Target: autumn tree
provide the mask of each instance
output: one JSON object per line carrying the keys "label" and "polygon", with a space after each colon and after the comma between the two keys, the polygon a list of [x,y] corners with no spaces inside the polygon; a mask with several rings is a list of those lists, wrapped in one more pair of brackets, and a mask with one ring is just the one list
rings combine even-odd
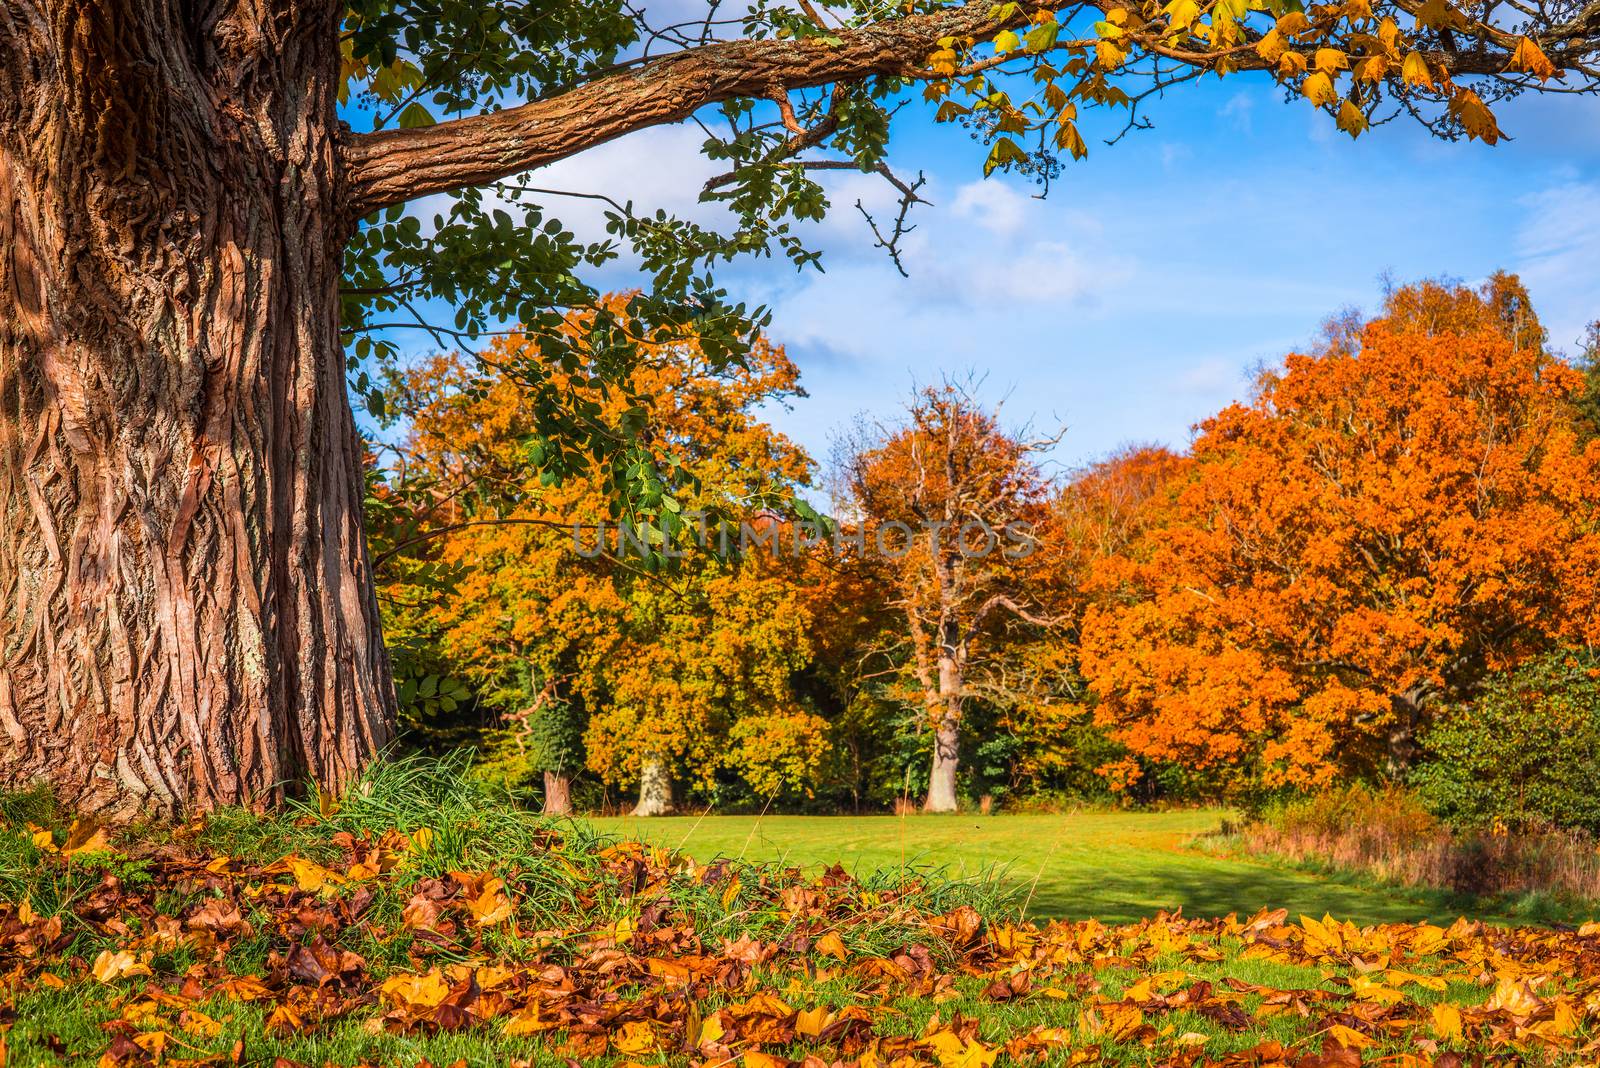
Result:
{"label": "autumn tree", "polygon": [[1059,481],[1049,501],[1039,566],[1050,583],[1048,596],[1057,625],[1019,634],[1008,645],[1005,667],[1006,691],[1015,697],[1004,704],[995,725],[1015,739],[1012,779],[1031,788],[1063,790],[1081,795],[1106,792],[1105,773],[1125,761],[1125,751],[1094,719],[1094,701],[1081,665],[1081,630],[1088,607],[1117,597],[1127,554],[1159,519],[1161,498],[1191,461],[1161,446],[1130,446],[1090,464]]}
{"label": "autumn tree", "polygon": [[963,709],[989,668],[1000,666],[1007,631],[1019,625],[1050,626],[1054,621],[1040,595],[1050,585],[1040,525],[1046,517],[1047,484],[1035,457],[1055,443],[1055,437],[1030,440],[1003,427],[997,411],[986,409],[960,386],[925,387],[910,400],[904,425],[863,430],[840,450],[841,481],[865,555],[886,573],[903,623],[901,641],[925,711],[934,746],[925,811],[956,811]]}
{"label": "autumn tree", "polygon": [[[788,679],[809,655],[810,616],[791,573],[759,556],[737,560],[738,536],[724,546],[709,516],[740,517],[785,498],[809,476],[810,459],[758,417],[755,408],[795,394],[798,371],[782,350],[759,340],[737,368],[718,369],[691,335],[645,347],[622,392],[591,386],[587,367],[551,378],[553,384],[601,410],[643,404],[654,446],[678,465],[684,487],[666,515],[708,517],[705,532],[684,524],[664,543],[661,528],[619,517],[605,464],[557,482],[543,476],[529,389],[511,373],[484,381],[456,356],[438,358],[405,374],[396,398],[411,427],[391,477],[407,483],[406,497],[430,500],[407,551],[383,562],[391,624],[432,634],[446,655],[505,719],[492,758],[543,775],[547,808],[563,809],[573,773],[586,764],[609,782],[639,786],[641,816],[671,809],[673,777],[705,780],[731,765],[760,789],[780,789],[802,773],[819,727],[795,705]],[[563,325],[575,352],[590,352],[595,315],[572,314]],[[515,368],[527,337],[496,340],[487,353],[491,364]],[[666,569],[652,569],[643,549],[682,556]],[[439,567],[454,578],[443,592],[429,585]],[[623,299],[613,297],[608,308],[627,324]]]}
{"label": "autumn tree", "polygon": [[[887,175],[911,202],[916,186],[886,171],[885,153],[895,105],[918,87],[939,103],[938,118],[973,125],[993,167],[1052,174],[1054,151],[1083,152],[1080,124],[1095,107],[1130,105],[1130,122],[1154,92],[1204,73],[1256,72],[1298,92],[1352,132],[1395,111],[1416,115],[1443,136],[1498,137],[1487,103],[1525,89],[1593,90],[1600,32],[1593,0],[1543,0],[1515,5],[1387,0],[1310,7],[1260,0],[1206,6],[1162,0],[816,6],[757,5],[659,29],[623,0],[520,4],[433,0],[6,0],[0,7],[0,648],[0,778],[45,781],[85,810],[173,812],[231,802],[270,803],[302,778],[337,788],[391,737],[393,697],[362,522],[362,456],[348,391],[374,403],[369,363],[395,354],[380,330],[402,322],[456,341],[509,322],[554,339],[564,311],[597,304],[587,273],[627,249],[651,279],[634,310],[650,329],[696,323],[721,355],[736,356],[760,314],[729,303],[704,268],[744,251],[813,262],[789,226],[827,210],[810,168],[843,166]],[[606,240],[584,245],[551,209],[568,195],[521,175],[639,129],[693,118],[718,124],[705,150],[727,168],[703,193],[730,206],[735,222],[723,233],[615,203]],[[564,366],[555,341],[527,354],[550,470],[558,475],[595,450],[612,457],[623,489],[649,504],[660,469],[643,461],[634,426],[597,424],[536,373]],[[625,341],[598,370],[619,382],[633,357]],[[425,319],[440,302],[455,308],[454,325]],[[426,219],[405,208],[438,196]]]}
{"label": "autumn tree", "polygon": [[1392,292],[1381,315],[1366,324],[1337,326],[1319,350],[1292,356],[1262,379],[1254,401],[1234,405],[1202,424],[1185,474],[1161,497],[1143,532],[1109,568],[1110,600],[1090,607],[1083,638],[1085,669],[1100,699],[1098,715],[1136,755],[1241,780],[1311,787],[1345,771],[1403,770],[1413,756],[1417,728],[1439,700],[1468,694],[1486,670],[1511,664],[1560,640],[1594,634],[1600,597],[1594,580],[1600,449],[1582,444],[1573,425],[1580,373],[1547,353],[1542,332],[1516,279],[1498,275],[1480,290],[1428,283]]}

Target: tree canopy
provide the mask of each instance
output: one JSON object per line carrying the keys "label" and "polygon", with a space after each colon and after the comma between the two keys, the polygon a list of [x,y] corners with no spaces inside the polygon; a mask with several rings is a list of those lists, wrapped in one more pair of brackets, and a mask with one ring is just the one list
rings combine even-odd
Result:
{"label": "tree canopy", "polygon": [[[373,328],[399,323],[429,329],[440,343],[472,344],[485,332],[518,322],[537,340],[517,366],[523,386],[536,394],[545,463],[562,473],[598,450],[614,457],[625,496],[649,515],[664,473],[627,427],[569,403],[546,369],[562,366],[559,323],[569,308],[598,307],[594,271],[622,256],[638,261],[649,282],[628,306],[634,334],[602,323],[612,350],[591,372],[620,383],[641,336],[693,326],[709,357],[738,360],[766,315],[729,298],[712,269],[737,255],[783,256],[802,267],[820,262],[798,227],[830,210],[819,172],[844,169],[879,174],[897,190],[899,217],[867,221],[895,261],[920,182],[889,168],[892,129],[927,117],[966,128],[981,147],[982,171],[1008,170],[1048,185],[1066,160],[1146,125],[1160,96],[1204,77],[1266,78],[1352,135],[1393,119],[1417,120],[1442,138],[1500,139],[1493,105],[1527,91],[1593,92],[1600,12],[1593,2],[1351,2],[1305,5],[1298,0],[907,3],[899,6],[756,2],[740,12],[718,6],[660,17],[617,0],[530,9],[454,2],[384,2],[350,4],[343,39],[350,108],[359,115],[346,144],[353,215],[368,217],[351,242],[344,325],[358,358],[393,355],[394,341]],[[720,232],[640,204],[540,186],[536,168],[648,126],[683,121],[700,126],[705,154],[725,169],[700,194],[729,208],[731,223]],[[607,238],[587,245],[562,220],[573,204],[604,200]],[[429,300],[453,308],[453,322],[430,323]],[[441,193],[420,213],[402,205]]]}
{"label": "tree canopy", "polygon": [[1545,351],[1543,335],[1516,280],[1497,275],[1480,291],[1429,283],[1393,292],[1382,315],[1364,324],[1340,324],[1319,352],[1293,354],[1261,380],[1257,397],[1206,420],[1184,468],[1150,504],[1144,533],[1106,563],[1107,600],[1090,608],[1083,635],[1085,667],[1101,700],[1096,713],[1136,754],[1204,769],[1253,769],[1267,784],[1324,785],[1338,774],[1409,762],[1424,706],[1469,694],[1484,675],[1563,641],[1591,640],[1600,610],[1589,575],[1599,546],[1592,522],[1600,479],[1600,451],[1582,441],[1574,425],[1581,375]]}

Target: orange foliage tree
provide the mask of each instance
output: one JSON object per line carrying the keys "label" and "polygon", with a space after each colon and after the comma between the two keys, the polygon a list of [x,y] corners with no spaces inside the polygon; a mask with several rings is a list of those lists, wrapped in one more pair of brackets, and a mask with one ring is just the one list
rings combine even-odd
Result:
{"label": "orange foliage tree", "polygon": [[1373,322],[1335,322],[1318,352],[1289,355],[1280,369],[1263,376],[1253,402],[1231,406],[1203,424],[1184,472],[1144,503],[1140,527],[1127,548],[1101,561],[1083,631],[1083,666],[1099,699],[1097,715],[1133,753],[1239,784],[1314,786],[1344,771],[1401,770],[1413,755],[1415,731],[1435,700],[1467,693],[1482,674],[1571,636],[1593,635],[1600,595],[1595,584],[1600,448],[1583,444],[1573,427],[1581,376],[1544,350],[1542,331],[1517,280],[1499,275],[1478,291],[1430,283],[1397,290]]}
{"label": "orange foliage tree", "polygon": [[867,562],[884,573],[904,626],[900,640],[933,737],[932,767],[924,809],[931,812],[955,811],[963,710],[967,700],[986,687],[1004,688],[1002,661],[1019,628],[1051,626],[1047,595],[1057,570],[1046,564],[1048,539],[1039,528],[1048,521],[1048,485],[1034,458],[1055,439],[1028,441],[1003,429],[996,412],[984,409],[959,387],[949,386],[919,390],[909,405],[905,425],[861,435],[841,451],[842,487],[856,513]]}
{"label": "orange foliage tree", "polygon": [[1081,669],[1079,636],[1087,607],[1117,587],[1117,565],[1148,528],[1157,512],[1150,506],[1187,467],[1189,460],[1159,446],[1127,447],[1063,480],[1051,501],[1043,563],[1052,570],[1052,606],[1059,625],[1030,635],[1012,645],[1006,670],[1018,699],[1005,705],[995,724],[1016,742],[1010,773],[1014,784],[1025,789],[1064,789],[1076,795],[1103,791],[1107,785],[1098,773],[1121,758],[1126,752],[1093,723],[1093,701]]}
{"label": "orange foliage tree", "polygon": [[[638,541],[662,550],[659,528],[622,539],[605,468],[557,481],[539,475],[529,391],[509,372],[484,382],[456,358],[436,357],[405,376],[398,393],[412,425],[394,476],[426,490],[425,527],[405,561],[386,562],[394,580],[385,591],[392,634],[427,636],[502,716],[505,730],[495,737],[491,755],[510,772],[544,772],[547,806],[563,808],[571,774],[584,762],[608,783],[639,784],[642,815],[670,810],[674,775],[707,781],[720,768],[733,767],[759,792],[801,789],[820,752],[821,721],[798,707],[788,680],[810,657],[810,602],[782,563],[754,558],[736,561],[686,541],[685,530],[669,541],[684,555],[674,568],[651,574],[634,547]],[[810,476],[809,458],[755,415],[756,405],[795,393],[798,373],[781,348],[759,343],[740,369],[720,372],[701,356],[693,337],[653,343],[626,385],[631,396],[596,387],[582,364],[552,373],[551,385],[606,419],[622,418],[621,405],[644,406],[660,453],[675,458],[681,490],[669,508],[681,517],[702,511],[736,516],[787,496]],[[533,341],[513,336],[495,343],[485,357],[490,366],[516,367]],[[581,352],[589,318],[574,314],[565,327]],[[442,570],[452,581],[442,594],[428,584]]]}

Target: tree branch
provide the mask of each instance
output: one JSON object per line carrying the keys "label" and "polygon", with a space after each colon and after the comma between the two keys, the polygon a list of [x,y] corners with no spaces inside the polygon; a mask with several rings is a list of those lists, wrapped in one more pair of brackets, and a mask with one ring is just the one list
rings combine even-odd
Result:
{"label": "tree branch", "polygon": [[836,82],[915,73],[943,36],[987,38],[1002,29],[1026,24],[1032,12],[1070,6],[1069,0],[1051,0],[1023,5],[1005,24],[990,19],[991,0],[974,0],[960,7],[839,32],[833,47],[815,38],[800,40],[738,40],[692,48],[598,80],[553,97],[488,114],[462,118],[419,129],[382,131],[348,138],[345,146],[350,208],[356,216],[433,193],[480,185],[535,167],[545,165],[640,129],[680,121],[706,106],[741,97],[769,97],[776,91],[805,89]]}
{"label": "tree branch", "polygon": [[[827,38],[720,41],[694,46],[601,77],[553,97],[496,112],[451,120],[431,127],[345,136],[349,208],[357,216],[430,194],[484,184],[562,159],[637,130],[690,119],[701,108],[732,99],[779,99],[787,92],[884,76],[936,81],[951,77],[924,67],[942,39],[984,43],[1001,31],[1029,25],[1040,12],[1123,8],[1126,0],[1037,0],[1017,6],[1003,23],[992,18],[993,0],[973,0],[933,12],[842,30]],[[1160,20],[1127,34],[1127,42],[1138,50],[1196,70],[1275,71],[1278,67],[1255,50],[1263,30],[1245,28],[1237,45],[1213,51],[1195,51],[1171,40]],[[1591,92],[1596,78],[1587,65],[1600,47],[1594,36],[1600,20],[1599,0],[1558,26],[1529,26],[1527,31],[1560,70],[1579,73]],[[1480,23],[1481,36],[1464,49],[1446,38],[1445,47],[1426,50],[1430,65],[1450,75],[1505,76],[1517,36]],[[788,111],[783,116],[799,148],[821,139],[802,128]],[[974,70],[1028,57],[1013,53],[982,60]],[[1422,12],[1422,0],[1393,0],[1400,11]]]}

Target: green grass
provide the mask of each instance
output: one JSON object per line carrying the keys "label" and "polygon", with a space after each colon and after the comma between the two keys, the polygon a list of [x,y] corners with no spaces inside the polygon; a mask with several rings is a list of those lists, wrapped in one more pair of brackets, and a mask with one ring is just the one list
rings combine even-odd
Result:
{"label": "green grass", "polygon": [[[545,821],[470,778],[459,761],[381,764],[335,812],[305,802],[271,817],[223,811],[194,828],[132,828],[117,836],[125,852],[67,857],[34,839],[34,822],[64,843],[70,818],[41,795],[0,797],[0,902],[29,901],[36,915],[60,915],[67,940],[42,961],[16,957],[0,987],[0,1031],[10,1043],[9,1068],[52,1068],[96,1061],[132,1006],[154,989],[175,992],[189,975],[265,975],[271,957],[306,939],[305,915],[332,917],[331,941],[365,958],[364,997],[386,976],[456,961],[568,967],[608,999],[675,997],[681,994],[625,966],[612,973],[607,950],[586,947],[615,921],[645,917],[662,932],[626,948],[634,956],[718,954],[729,941],[754,939],[778,952],[734,987],[703,986],[695,995],[699,1019],[762,989],[796,1006],[870,1007],[878,1035],[921,1035],[931,1020],[976,1020],[979,1039],[995,1048],[1039,1026],[1068,1029],[1114,1064],[1152,1064],[1151,1048],[1084,1029],[1091,1003],[1120,1000],[1140,978],[1157,977],[1167,992],[1196,980],[1340,995],[1343,970],[1281,955],[1265,960],[1218,924],[1088,925],[1044,931],[1059,951],[1095,944],[1084,956],[1047,954],[969,970],[957,943],[947,943],[925,919],[969,903],[996,929],[1006,930],[1025,903],[1028,915],[1126,922],[1180,906],[1191,916],[1252,912],[1264,905],[1369,922],[1453,919],[1457,911],[1434,897],[1396,893],[1244,861],[1195,842],[1223,820],[1221,810],[980,817],[728,817]],[[266,1005],[208,995],[200,1005],[220,1031],[190,1031],[177,1007],[138,1015],[134,1034],[168,1033],[178,1044],[168,1055],[229,1058],[237,1041],[246,1064],[374,1064],[561,1065],[572,1037],[514,1038],[493,1021],[456,1034],[387,1033],[364,1002],[342,1020],[269,1034]],[[429,948],[401,925],[401,909],[421,887],[454,871],[495,872],[506,880],[515,922],[476,931],[458,901],[453,944]],[[144,956],[154,976],[96,983],[86,972],[99,951],[139,946],[155,915],[182,918],[219,893],[237,905],[252,927],[213,951],[183,944]],[[414,835],[426,828],[429,837],[380,877],[295,896],[264,868],[289,852],[343,869],[342,836]],[[1186,1008],[1151,1018],[1164,1034],[1204,1034],[1207,1056],[1223,1056],[1272,1038],[1307,1052],[1320,1043],[1321,1013],[1269,1015],[1258,990],[1239,1001],[1252,1018],[1237,1031]],[[872,973],[857,966],[914,949],[930,954],[948,986],[862,991]],[[863,886],[821,883],[820,907],[789,900],[796,881],[764,863],[816,870],[837,860],[856,872]],[[1423,1010],[1438,998],[1479,1005],[1493,983],[1454,967],[1447,991],[1410,991]],[[642,839],[708,859],[725,855],[745,862],[713,872],[672,862],[665,852],[614,846],[618,838]],[[1017,1000],[993,1001],[985,986],[1023,966],[1037,969],[1037,988]],[[177,856],[229,859],[227,879],[196,878],[161,867]],[[112,877],[122,890],[123,929],[103,925],[90,900]],[[793,934],[827,930],[840,936],[841,953],[783,949]],[[574,1051],[586,1064],[619,1065],[629,1059],[604,1042]],[[1209,932],[1182,946],[1154,934],[1177,928]],[[906,866],[964,877],[903,879]],[[370,894],[360,913],[332,903]],[[798,1044],[786,1053],[795,1058],[816,1051]],[[650,1063],[684,1063],[678,1052]]]}
{"label": "green grass", "polygon": [[1489,920],[1529,919],[1498,903],[1464,901],[1447,894],[1364,885],[1360,880],[1265,864],[1218,854],[1195,845],[1198,838],[1218,829],[1228,813],[1217,808],[1168,812],[1082,812],[1052,815],[940,816],[681,816],[658,818],[597,818],[584,821],[598,831],[680,849],[701,860],[724,856],[810,868],[837,862],[856,873],[914,863],[965,877],[993,872],[1022,895],[1029,918],[1096,918],[1109,923],[1125,922],[1180,907],[1190,916],[1248,914],[1263,906],[1286,907],[1291,916],[1329,914],[1358,922],[1448,922],[1464,912]]}

